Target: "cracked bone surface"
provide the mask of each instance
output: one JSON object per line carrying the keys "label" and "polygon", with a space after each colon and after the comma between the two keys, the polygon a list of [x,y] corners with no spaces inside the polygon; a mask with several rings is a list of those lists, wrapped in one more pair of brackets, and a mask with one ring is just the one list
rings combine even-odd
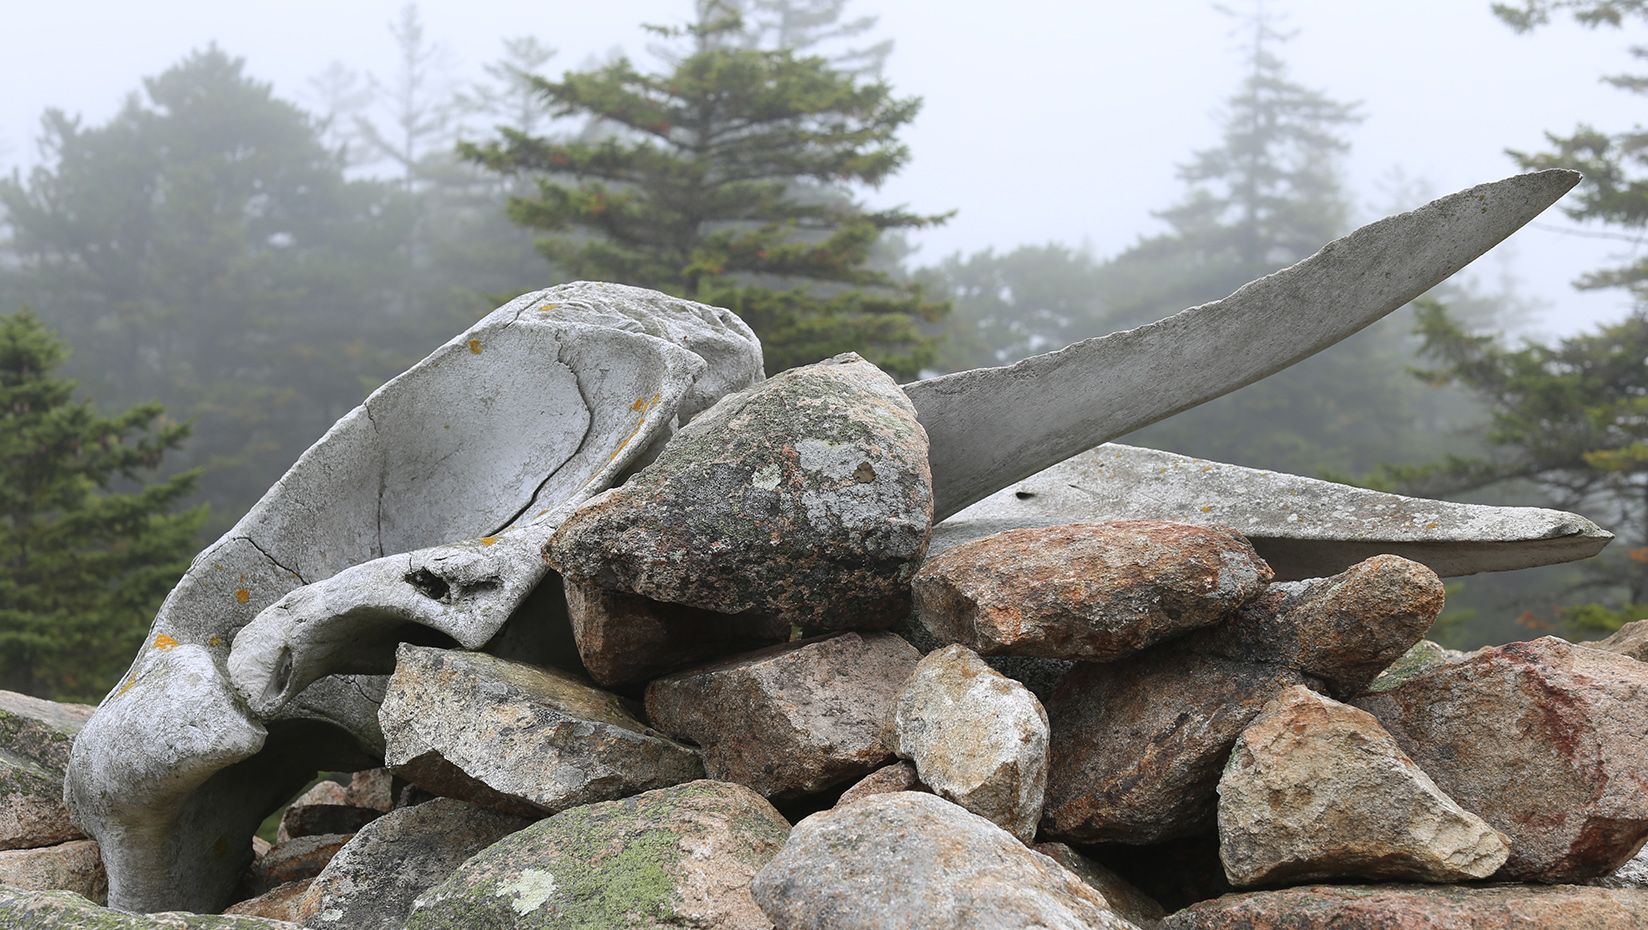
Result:
{"label": "cracked bone surface", "polygon": [[250,856],[250,836],[260,819],[321,769],[360,767],[383,747],[374,713],[360,712],[374,681],[351,685],[337,675],[392,669],[394,644],[411,625],[432,627],[466,646],[484,643],[545,574],[537,549],[571,508],[611,485],[679,420],[762,378],[759,342],[733,313],[636,288],[580,282],[522,296],[491,314],[380,389],[328,431],[230,531],[200,554],[162,606],[128,675],[101,705],[75,743],[65,790],[70,809],[102,846],[112,905],[126,910],[218,910]]}
{"label": "cracked bone surface", "polygon": [[1526,568],[1587,558],[1602,550],[1614,536],[1578,514],[1541,508],[1487,506],[1414,498],[1282,473],[1214,462],[1156,450],[1108,442],[1000,490],[934,527],[928,559],[959,544],[1010,529],[1059,526],[1072,523],[1146,519],[1231,527],[1247,538],[1281,581],[1331,576],[1376,554],[1395,554],[1424,564],[1443,577]]}

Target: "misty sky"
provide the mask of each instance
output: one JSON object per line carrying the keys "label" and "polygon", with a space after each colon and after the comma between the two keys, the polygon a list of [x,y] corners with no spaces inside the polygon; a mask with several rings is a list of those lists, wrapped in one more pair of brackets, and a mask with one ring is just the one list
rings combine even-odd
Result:
{"label": "misty sky", "polygon": [[[1173,171],[1196,149],[1217,144],[1219,107],[1241,76],[1240,34],[1204,0],[1021,0],[1011,5],[960,0],[855,0],[851,12],[881,16],[875,36],[897,41],[886,75],[900,93],[925,98],[925,109],[905,138],[914,153],[910,167],[868,200],[927,212],[960,211],[947,227],[920,235],[917,262],[935,262],[950,252],[1051,241],[1088,245],[1102,258],[1163,227],[1150,216],[1182,195]],[[1636,70],[1625,46],[1645,42],[1641,31],[1585,30],[1564,21],[1521,37],[1490,16],[1487,0],[1270,0],[1298,35],[1282,49],[1296,81],[1361,104],[1366,121],[1350,133],[1354,148],[1346,167],[1364,221],[1390,211],[1399,175],[1437,195],[1515,172],[1504,148],[1539,149],[1546,130],[1568,133],[1580,121],[1610,132],[1634,127],[1648,100],[1599,84],[1599,75]],[[397,0],[242,0],[149,0],[145,2],[0,0],[9,37],[0,70],[0,166],[32,162],[39,113],[52,105],[96,123],[108,118],[142,78],[213,42],[247,60],[249,74],[273,83],[278,94],[313,107],[307,80],[335,61],[389,78],[395,66],[387,25],[403,5]],[[620,0],[530,3],[517,0],[425,0],[419,5],[428,34],[446,46],[450,81],[476,80],[505,37],[533,34],[561,51],[546,69],[557,73],[619,48],[645,58],[642,22],[677,23],[689,16],[690,0]],[[1632,243],[1532,228],[1468,270],[1491,287],[1506,272],[1522,280],[1522,290],[1547,302],[1534,328],[1563,334],[1625,313],[1623,293],[1575,294],[1566,283],[1582,272],[1630,254]],[[1554,210],[1540,219],[1541,227],[1573,228],[1573,222]]]}

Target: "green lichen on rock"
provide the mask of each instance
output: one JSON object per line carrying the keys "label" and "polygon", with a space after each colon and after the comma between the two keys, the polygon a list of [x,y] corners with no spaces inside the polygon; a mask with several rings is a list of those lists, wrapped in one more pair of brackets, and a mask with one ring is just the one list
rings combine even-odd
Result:
{"label": "green lichen on rock", "polygon": [[450,879],[421,896],[405,926],[409,930],[470,930],[476,928],[583,930],[723,925],[699,902],[689,901],[683,889],[692,884],[692,872],[713,858],[730,858],[741,864],[739,871],[750,876],[775,853],[787,834],[787,826],[769,805],[748,789],[724,783],[700,781],[564,811],[506,838],[468,860]]}
{"label": "green lichen on rock", "polygon": [[103,908],[75,893],[64,891],[29,891],[0,885],[0,926],[12,930],[268,930],[296,927],[289,923],[259,917],[171,912],[148,914],[134,914]]}
{"label": "green lichen on rock", "polygon": [[1420,674],[1449,663],[1457,653],[1429,640],[1420,640],[1374,679],[1367,689],[1371,692],[1380,692],[1396,687]]}

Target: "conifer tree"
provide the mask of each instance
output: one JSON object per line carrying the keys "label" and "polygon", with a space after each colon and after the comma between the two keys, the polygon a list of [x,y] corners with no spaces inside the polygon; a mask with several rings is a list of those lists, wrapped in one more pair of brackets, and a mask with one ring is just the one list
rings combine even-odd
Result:
{"label": "conifer tree", "polygon": [[563,275],[650,287],[734,310],[761,336],[769,372],[854,350],[896,375],[912,377],[933,360],[932,340],[918,332],[916,319],[936,319],[947,307],[926,299],[920,289],[867,266],[883,232],[921,227],[941,220],[897,209],[871,210],[850,199],[848,185],[876,187],[908,162],[908,153],[895,134],[916,116],[919,100],[895,97],[886,83],[865,81],[819,57],[741,45],[742,19],[719,3],[706,3],[697,22],[684,28],[648,27],[667,38],[689,47],[657,72],[642,72],[629,59],[535,83],[555,116],[585,118],[593,130],[573,139],[554,139],[506,129],[492,142],[464,147],[465,155],[497,171],[535,175],[538,196],[511,198],[509,212],[515,222],[546,232],[538,248]]}
{"label": "conifer tree", "polygon": [[[190,426],[165,421],[159,402],[142,403],[112,417],[100,417],[89,402],[71,400],[76,383],[53,375],[67,353],[61,341],[26,309],[0,319],[0,688],[56,699],[96,700],[114,683],[136,649],[161,599],[186,569],[194,535],[206,520],[205,506],[174,513],[177,503],[193,489],[198,471],[144,485],[143,479],[189,436]],[[112,486],[121,479],[134,489],[118,493]]]}

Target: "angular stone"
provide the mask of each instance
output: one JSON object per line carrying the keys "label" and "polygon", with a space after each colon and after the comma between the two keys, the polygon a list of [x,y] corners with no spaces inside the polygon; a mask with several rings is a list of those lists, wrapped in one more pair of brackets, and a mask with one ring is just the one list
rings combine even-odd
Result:
{"label": "angular stone", "polygon": [[565,520],[544,549],[546,561],[572,581],[731,614],[755,610],[771,618],[813,629],[885,628],[908,612],[908,585],[924,553],[932,517],[932,496],[926,437],[907,398],[888,375],[851,353],[791,370],[718,403],[683,427],[653,463],[621,486],[596,496]]}
{"label": "angular stone", "polygon": [[86,836],[71,820],[62,800],[62,785],[73,739],[96,708],[86,705],[56,703],[9,691],[0,691],[0,850],[56,845]]}
{"label": "angular stone", "polygon": [[1466,652],[1450,649],[1430,640],[1420,640],[1374,679],[1367,687],[1368,691],[1375,692],[1388,690],[1423,672],[1470,657]]}
{"label": "angular stone", "polygon": [[370,809],[385,813],[394,809],[393,776],[386,768],[374,768],[353,773],[349,784],[345,790],[345,803],[358,807]]}
{"label": "angular stone", "polygon": [[839,808],[872,796],[903,791],[922,791],[927,790],[920,782],[915,766],[905,761],[900,761],[876,770],[854,784],[838,798],[834,807]]}
{"label": "angular stone", "polygon": [[300,837],[276,845],[268,852],[256,860],[251,867],[249,887],[254,896],[260,896],[281,885],[313,878],[319,874],[352,837],[344,834],[324,834]]}
{"label": "angular stone", "polygon": [[913,582],[916,610],[922,622],[941,643],[959,642],[983,654],[1011,654],[1106,662],[1138,651],[1157,642],[1215,622],[1258,595],[1273,574],[1247,541],[1229,529],[1150,521],[1124,521],[1109,523],[1080,523],[1041,529],[1012,530],[960,545],[925,563]]}
{"label": "angular stone", "polygon": [[438,798],[416,806],[394,811],[366,826],[330,860],[325,869],[313,880],[299,909],[310,926],[355,930],[400,930],[420,893],[444,881],[470,857],[507,836],[533,824],[532,819],[501,813],[454,799]]}
{"label": "angular stone", "polygon": [[1222,861],[1229,880],[1238,887],[1329,879],[1405,880],[1443,883],[1487,878],[1505,863],[1510,847],[1507,838],[1448,798],[1403,752],[1370,714],[1295,685],[1271,700],[1236,742],[1219,785],[1218,819]]}
{"label": "angular stone", "polygon": [[1399,930],[1403,928],[1470,928],[1474,930],[1635,930],[1648,925],[1648,896],[1638,892],[1564,885],[1503,885],[1480,887],[1384,884],[1341,887],[1322,885],[1234,894],[1199,903],[1169,916],[1160,924],[1160,930]]}
{"label": "angular stone", "polygon": [[934,526],[930,556],[959,544],[1010,529],[1130,519],[1145,519],[1230,527],[1249,540],[1282,581],[1332,576],[1376,554],[1396,554],[1422,563],[1444,577],[1518,569],[1581,559],[1597,554],[1614,536],[1578,514],[1530,507],[1500,507],[1408,497],[1267,470],[1256,469],[1116,443],[1104,443],[1000,490]]}
{"label": "angular stone", "polygon": [[380,715],[388,741],[385,762],[393,772],[432,791],[529,817],[700,778],[702,766],[693,751],[659,735],[638,721],[617,696],[595,689],[567,672],[531,666],[487,655],[403,644],[397,652],[397,667]]}
{"label": "angular stone", "polygon": [[303,899],[315,879],[306,878],[282,884],[256,897],[239,902],[221,912],[227,915],[253,916],[293,923],[300,923],[311,914],[303,905]]}
{"label": "angular stone", "polygon": [[1108,868],[1082,855],[1065,843],[1037,843],[1031,849],[1052,859],[1075,875],[1104,898],[1109,908],[1122,918],[1147,930],[1153,930],[1166,913],[1161,904]]}
{"label": "angular stone", "polygon": [[1641,661],[1648,661],[1648,620],[1637,620],[1626,624],[1603,640],[1579,644],[1594,648],[1617,653]]}
{"label": "angular stone", "polygon": [[[374,707],[362,714],[361,688],[342,674],[393,668],[394,646],[424,625],[474,649],[488,642],[548,571],[537,551],[565,513],[618,479],[670,433],[673,422],[762,377],[759,344],[733,313],[635,288],[582,282],[520,296],[376,391],[338,423],[223,537],[200,554],[160,609],[130,673],[102,704],[78,741],[66,784],[69,808],[102,845],[114,904],[137,911],[181,907],[210,912],[227,904],[245,861],[215,852],[220,840],[243,849],[259,822],[317,772],[365,768],[383,750]],[[210,685],[177,691],[178,656],[187,650],[205,661],[186,670],[210,678]],[[285,735],[266,733],[265,721],[302,721]]]}
{"label": "angular stone", "polygon": [[745,652],[789,640],[791,624],[752,614],[726,614],[567,581],[564,595],[580,657],[594,682],[606,686],[643,682],[668,672],[725,655]]}
{"label": "angular stone", "polygon": [[1269,699],[1288,687],[1311,680],[1293,669],[1179,652],[1160,647],[1115,663],[1079,663],[1058,689],[1047,707],[1051,725],[1049,775],[1043,827],[1051,836],[1072,841],[1147,844],[1210,830],[1216,817],[1216,789],[1226,758],[1236,739]]}
{"label": "angular stone", "polygon": [[1579,881],[1609,874],[1632,858],[1648,835],[1648,666],[1631,658],[1547,638],[1482,650],[1469,659],[1423,673],[1392,689],[1358,698],[1356,705],[1372,713],[1402,747],[1453,800],[1511,838],[1511,854],[1497,879],[1552,882]]}
{"label": "angular stone", "polygon": [[917,650],[891,633],[846,633],[775,646],[655,680],[646,689],[647,717],[661,730],[700,745],[705,769],[711,778],[745,785],[770,798],[797,798],[864,775],[891,759],[893,751],[886,738],[899,690],[921,659]]}
{"label": "angular stone", "polygon": [[22,930],[298,930],[297,924],[257,916],[205,914],[179,911],[136,914],[101,907],[75,893],[63,891],[30,891],[0,886],[0,926]]}
{"label": "angular stone", "polygon": [[900,792],[870,797],[852,805],[812,815],[796,825],[783,849],[756,876],[750,889],[765,914],[782,930],[925,930],[942,927],[966,927],[970,930],[1003,930],[1035,927],[1050,930],[1137,930],[1110,910],[1103,897],[1052,859],[1033,852],[996,824],[928,793]]}
{"label": "angular stone", "polygon": [[923,657],[898,695],[895,723],[896,751],[915,764],[920,781],[936,794],[997,824],[1026,844],[1033,842],[1046,791],[1049,725],[1047,715],[1039,701],[1020,683],[999,674],[964,645],[952,645]]}
{"label": "angular stone", "polygon": [[39,891],[61,890],[74,892],[98,904],[106,904],[108,887],[107,875],[101,862],[97,842],[90,840],[78,840],[48,847],[0,851],[0,884],[19,889]]}
{"label": "angular stone", "polygon": [[1279,585],[1223,623],[1196,632],[1175,647],[1237,660],[1289,666],[1326,683],[1333,693],[1343,697],[1358,693],[1423,637],[1444,605],[1445,591],[1437,575],[1423,565],[1391,554],[1370,558],[1331,578]]}
{"label": "angular stone", "polygon": [[379,811],[347,805],[319,804],[298,805],[293,804],[282,816],[277,837],[281,841],[300,837],[324,834],[352,834],[382,815]]}
{"label": "angular stone", "polygon": [[642,930],[687,926],[733,930],[770,930],[772,925],[750,899],[750,877],[777,852],[789,833],[789,824],[764,800],[745,787],[720,782],[700,781],[564,811],[499,841],[469,859],[449,879],[418,898],[405,930],[465,930],[476,927],[543,928],[621,927]]}

